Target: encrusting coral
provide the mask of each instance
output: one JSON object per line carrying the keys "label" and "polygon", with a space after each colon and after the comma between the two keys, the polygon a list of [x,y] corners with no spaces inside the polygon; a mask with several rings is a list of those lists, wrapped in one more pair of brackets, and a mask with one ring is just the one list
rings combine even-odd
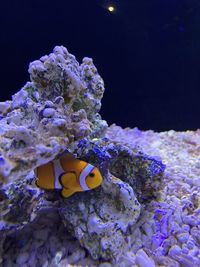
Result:
{"label": "encrusting coral", "polygon": [[[1,186],[0,197],[0,207],[1,263],[5,266],[11,266],[7,245],[14,235],[19,237],[18,232],[28,231],[37,226],[37,222],[48,214],[54,213],[56,218],[63,227],[61,234],[57,233],[57,239],[65,240],[63,236],[64,229],[66,229],[66,240],[70,234],[78,240],[80,245],[88,251],[94,260],[101,259],[116,263],[129,246],[128,238],[130,234],[130,230],[137,222],[146,202],[156,197],[156,190],[160,188],[163,174],[165,167],[161,160],[145,154],[139,148],[128,145],[105,136],[108,127],[106,121],[102,120],[99,112],[104,91],[104,84],[91,58],[84,58],[82,64],[79,65],[74,56],[69,53],[65,47],[57,46],[50,55],[44,56],[30,64],[29,71],[32,82],[27,82],[23,88],[12,97],[12,101],[0,102],[0,182]],[[37,188],[33,185],[35,180],[33,170],[37,167],[50,161],[61,157],[65,153],[69,153],[99,168],[104,179],[102,185],[96,189],[81,193],[77,193],[67,199],[62,198],[56,190],[45,191]],[[31,266],[41,266],[46,262],[47,266],[57,266],[53,261],[49,263],[47,256],[36,260]],[[16,260],[20,264],[25,264],[28,260],[25,254],[21,259]],[[60,257],[68,259],[66,250]],[[49,222],[44,219],[46,229]]]}

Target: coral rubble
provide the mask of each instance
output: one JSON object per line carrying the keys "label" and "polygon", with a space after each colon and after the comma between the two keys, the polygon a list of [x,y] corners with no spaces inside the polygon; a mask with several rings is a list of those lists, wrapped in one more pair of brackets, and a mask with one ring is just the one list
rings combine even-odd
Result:
{"label": "coral rubble", "polygon": [[[157,133],[150,131],[142,132],[137,129],[122,129],[114,125],[109,127],[99,114],[104,88],[104,84],[91,58],[84,58],[80,65],[64,46],[57,46],[50,55],[44,56],[30,64],[29,69],[31,81],[12,97],[12,101],[0,102],[0,220],[0,265],[5,266],[65,266],[69,264],[78,264],[82,266],[160,266],[192,266],[192,261],[199,267],[199,229],[198,152],[199,132],[177,133],[173,132]],[[33,170],[38,166],[63,156],[63,153],[69,153],[90,163],[99,168],[104,178],[102,186],[93,190],[76,194],[66,199],[62,198],[57,190],[40,190],[34,186],[35,177]]]}

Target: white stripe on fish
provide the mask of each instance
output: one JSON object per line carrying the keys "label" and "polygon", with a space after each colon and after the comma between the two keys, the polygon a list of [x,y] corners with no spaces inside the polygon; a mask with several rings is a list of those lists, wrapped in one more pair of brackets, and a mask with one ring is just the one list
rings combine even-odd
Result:
{"label": "white stripe on fish", "polygon": [[81,188],[85,191],[87,191],[91,189],[87,186],[86,182],[86,178],[91,172],[94,168],[94,166],[88,163],[81,173],[79,177],[79,180]]}
{"label": "white stripe on fish", "polygon": [[54,180],[55,178],[54,183],[54,185],[56,189],[62,189],[62,185],[60,184],[59,179],[60,175],[65,172],[62,167],[60,163],[60,160],[55,160],[53,161],[54,169],[54,174],[55,172]]}

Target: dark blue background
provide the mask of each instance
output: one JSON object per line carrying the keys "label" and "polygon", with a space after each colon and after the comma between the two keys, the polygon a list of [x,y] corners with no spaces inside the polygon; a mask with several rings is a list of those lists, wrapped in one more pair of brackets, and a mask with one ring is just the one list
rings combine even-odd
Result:
{"label": "dark blue background", "polygon": [[[0,71],[1,101],[11,98],[12,94],[19,90],[29,78],[27,70],[29,62],[38,59],[41,55],[49,54],[55,45],[64,45],[80,62],[84,56],[92,57],[97,68],[104,80],[106,89],[103,100],[101,114],[110,124],[114,122],[122,126],[138,127],[143,130],[152,129],[159,131],[173,129],[178,130],[197,129],[200,125],[200,1],[194,0],[129,0],[113,1],[81,0],[49,1],[45,0],[15,1],[1,1],[0,8],[0,35],[1,58]],[[116,7],[116,13],[112,14],[107,11],[105,6],[110,3],[114,3]]]}

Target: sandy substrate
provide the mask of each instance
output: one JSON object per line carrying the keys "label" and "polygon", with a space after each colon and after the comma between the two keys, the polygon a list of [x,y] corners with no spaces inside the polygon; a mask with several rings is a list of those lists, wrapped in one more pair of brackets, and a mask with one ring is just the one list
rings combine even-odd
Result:
{"label": "sandy substrate", "polygon": [[[114,141],[119,141],[132,147],[139,146],[142,151],[147,154],[161,159],[166,166],[165,174],[162,181],[160,189],[155,194],[155,199],[144,205],[140,218],[136,225],[130,230],[130,235],[127,240],[129,244],[129,249],[115,266],[126,267],[132,266],[149,267],[159,266],[174,267],[196,267],[200,266],[200,131],[177,132],[173,131],[158,133],[151,131],[141,132],[137,128],[131,129],[122,129],[114,125],[108,129],[107,136]],[[108,267],[112,264],[93,261],[84,249],[66,232],[56,211],[53,211],[43,218],[26,227],[21,231],[7,238],[4,248],[2,267],[7,267],[18,266],[22,267],[29,266],[33,267],[48,266],[70,266],[69,264],[77,266],[95,266]],[[48,223],[52,220],[52,224]]]}

